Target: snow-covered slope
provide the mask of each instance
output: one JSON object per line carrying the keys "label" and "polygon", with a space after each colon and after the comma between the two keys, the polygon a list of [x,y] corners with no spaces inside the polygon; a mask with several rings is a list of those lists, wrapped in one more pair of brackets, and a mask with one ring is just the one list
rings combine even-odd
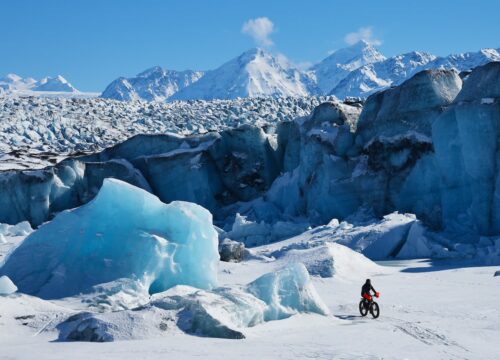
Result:
{"label": "snow-covered slope", "polygon": [[365,97],[370,94],[400,83],[415,73],[424,66],[436,58],[432,54],[417,52],[412,52],[395,56],[380,62],[366,65],[352,72],[341,81],[331,92],[341,99],[347,96],[361,96]]}
{"label": "snow-covered slope", "polygon": [[398,85],[418,72],[427,69],[455,69],[459,71],[469,70],[492,61],[500,61],[500,55],[498,51],[494,49],[483,49],[477,52],[471,52],[443,57],[437,57],[431,54],[423,52],[412,52],[392,57],[385,60],[365,65],[351,72],[330,91],[330,94],[342,99],[348,96],[355,96],[366,97],[376,92],[392,86]]}
{"label": "snow-covered slope", "polygon": [[38,81],[32,78],[23,78],[15,74],[7,74],[6,76],[0,79],[0,87],[8,93],[27,94],[47,92],[56,92],[63,93],[67,92],[74,93],[78,93],[78,90],[74,87],[63,77],[60,74],[53,78],[51,77],[46,77]]}
{"label": "snow-covered slope", "polygon": [[32,78],[27,78],[25,79],[15,74],[11,73],[0,79],[0,87],[7,92],[16,91],[29,90],[36,86],[37,81]]}
{"label": "snow-covered slope", "polygon": [[292,66],[285,60],[261,49],[254,48],[229,61],[213,71],[209,71],[197,82],[173,95],[171,99],[181,100],[198,99],[234,99],[240,97],[268,97],[291,96],[306,96],[319,93],[312,78]]}
{"label": "snow-covered slope", "polygon": [[33,91],[44,91],[67,92],[77,92],[78,90],[71,85],[65,78],[59,75],[54,78],[48,77],[43,78],[42,80],[38,81],[36,85],[33,89]]}
{"label": "snow-covered slope", "polygon": [[369,64],[382,61],[387,58],[374,47],[363,40],[349,47],[337,50],[319,63],[313,66],[311,70],[316,78],[317,84],[323,93],[328,93],[343,79],[351,72],[360,67]]}
{"label": "snow-covered slope", "polygon": [[433,61],[428,64],[425,68],[453,68],[459,71],[466,71],[493,61],[500,61],[500,49],[485,48],[477,52],[469,52],[458,54],[453,54],[446,57],[438,57]]}
{"label": "snow-covered slope", "polygon": [[107,86],[100,97],[118,100],[138,100],[140,99],[148,101],[163,101],[167,99],[175,93],[197,81],[204,75],[204,72],[188,70],[184,71],[177,71],[164,69],[158,66],[156,66],[139,74],[135,77],[127,78],[120,77]]}

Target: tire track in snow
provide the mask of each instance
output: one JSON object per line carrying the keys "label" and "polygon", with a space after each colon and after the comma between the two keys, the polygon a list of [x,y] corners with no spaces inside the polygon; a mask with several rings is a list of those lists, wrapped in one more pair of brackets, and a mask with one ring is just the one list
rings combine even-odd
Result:
{"label": "tire track in snow", "polygon": [[456,342],[448,338],[444,335],[432,329],[419,325],[415,322],[405,321],[405,320],[389,317],[385,317],[396,329],[417,340],[427,345],[439,345],[452,346],[457,347],[468,352],[469,350],[465,348]]}

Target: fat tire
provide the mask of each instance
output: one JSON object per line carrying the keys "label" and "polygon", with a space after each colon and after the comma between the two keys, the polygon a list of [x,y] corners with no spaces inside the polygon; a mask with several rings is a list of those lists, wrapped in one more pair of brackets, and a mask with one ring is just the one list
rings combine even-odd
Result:
{"label": "fat tire", "polygon": [[380,309],[379,306],[377,302],[372,302],[372,303],[369,310],[371,314],[374,319],[379,317],[380,313]]}
{"label": "fat tire", "polygon": [[366,316],[368,314],[368,310],[364,305],[364,300],[361,300],[359,304],[359,311],[362,317]]}

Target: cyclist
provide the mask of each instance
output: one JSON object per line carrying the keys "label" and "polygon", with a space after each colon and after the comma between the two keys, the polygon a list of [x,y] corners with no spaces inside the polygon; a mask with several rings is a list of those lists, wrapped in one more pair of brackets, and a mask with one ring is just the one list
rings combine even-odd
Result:
{"label": "cyclist", "polygon": [[361,291],[361,295],[365,300],[370,301],[372,300],[372,296],[369,291],[373,291],[373,296],[374,294],[377,298],[379,293],[377,292],[376,291],[371,284],[371,280],[369,279],[368,278],[362,287]]}

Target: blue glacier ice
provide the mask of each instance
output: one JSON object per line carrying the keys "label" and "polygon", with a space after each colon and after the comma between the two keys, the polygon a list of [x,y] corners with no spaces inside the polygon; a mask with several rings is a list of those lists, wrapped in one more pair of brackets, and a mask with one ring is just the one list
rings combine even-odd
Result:
{"label": "blue glacier ice", "polygon": [[124,278],[132,278],[142,283],[150,293],[160,292],[179,284],[190,285],[204,290],[217,286],[217,267],[219,259],[217,233],[213,227],[211,214],[199,205],[179,201],[165,204],[152,194],[116,179],[106,179],[96,198],[84,206],[63,212],[31,234],[8,258],[0,271],[0,275],[7,275],[14,281],[22,292],[45,298],[58,298],[77,294],[88,291],[94,286]]}
{"label": "blue glacier ice", "polygon": [[265,274],[247,286],[249,292],[264,302],[267,306],[264,313],[264,320],[266,321],[283,319],[299,312],[308,312],[326,315],[330,312],[319,296],[311,282],[308,271],[304,265],[300,263],[292,263],[291,265],[274,272]]}
{"label": "blue glacier ice", "polygon": [[500,175],[499,171],[500,107],[500,63],[497,62],[478,67],[468,76],[461,91],[454,102],[434,123],[432,129],[432,136],[434,144],[437,172],[441,180],[441,196],[443,221],[446,228],[450,228],[457,232],[472,232],[487,235],[495,235],[500,233]]}

